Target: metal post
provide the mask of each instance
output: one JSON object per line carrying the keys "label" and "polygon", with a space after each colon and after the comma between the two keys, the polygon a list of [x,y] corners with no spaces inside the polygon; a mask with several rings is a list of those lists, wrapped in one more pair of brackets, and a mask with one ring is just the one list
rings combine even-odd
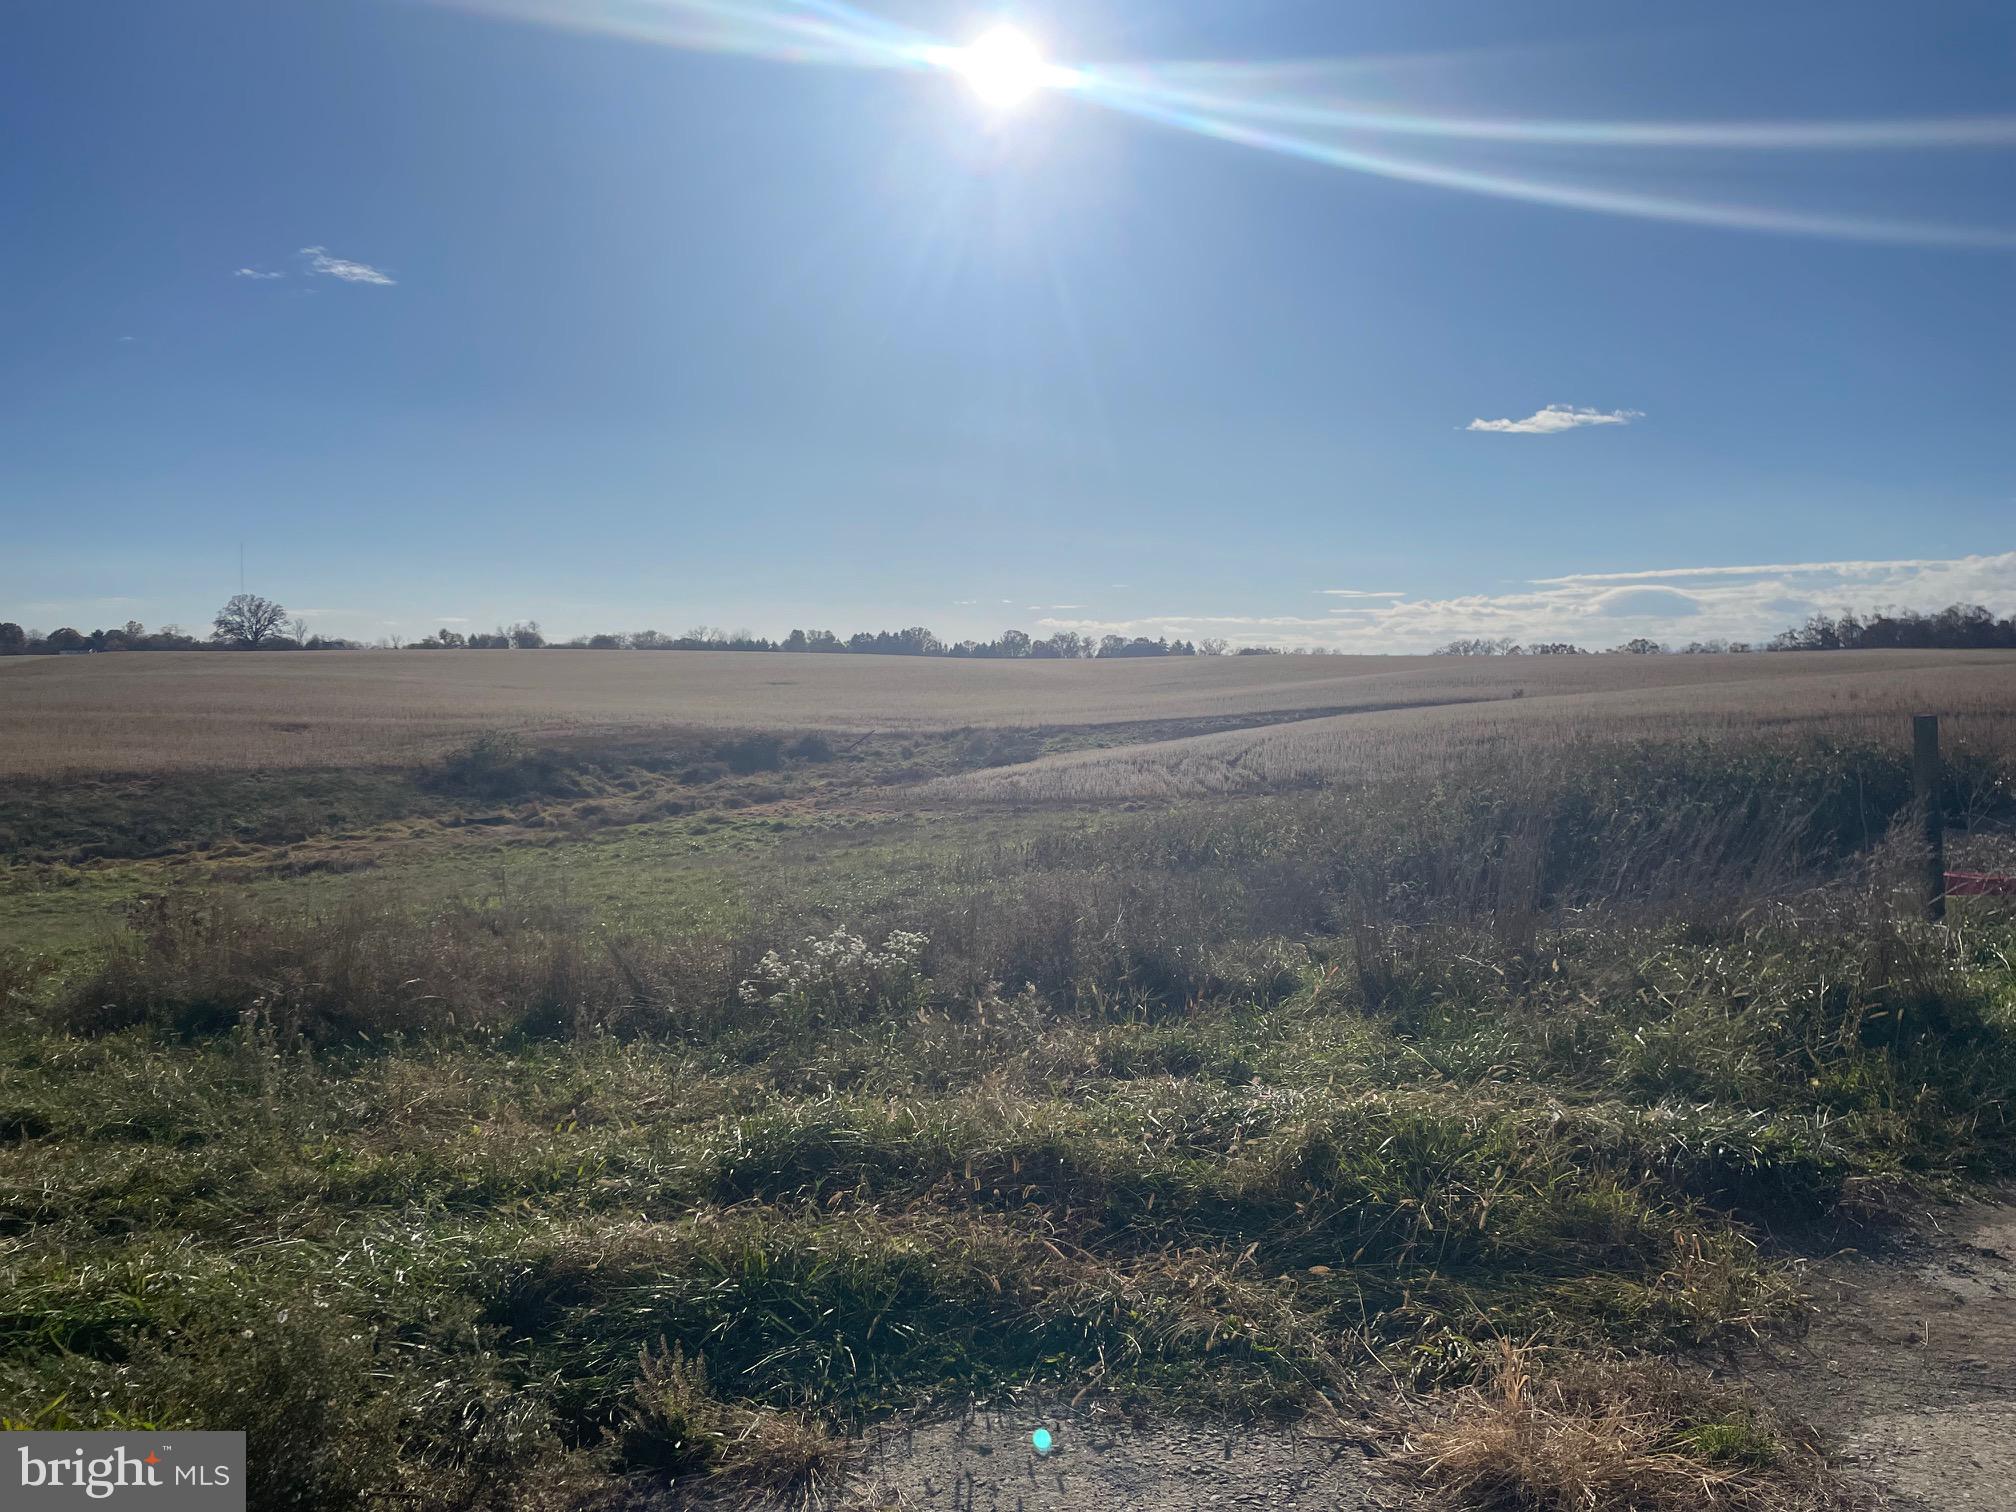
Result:
{"label": "metal post", "polygon": [[1924,902],[1927,918],[1937,921],[1943,918],[1945,910],[1945,869],[1943,809],[1941,801],[1941,761],[1939,747],[1939,721],[1937,715],[1917,715],[1913,717],[1913,780],[1914,800],[1920,816],[1924,854]]}

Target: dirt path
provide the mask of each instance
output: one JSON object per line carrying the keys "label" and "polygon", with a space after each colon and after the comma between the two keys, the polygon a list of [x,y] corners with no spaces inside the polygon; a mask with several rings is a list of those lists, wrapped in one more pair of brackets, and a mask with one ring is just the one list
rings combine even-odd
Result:
{"label": "dirt path", "polygon": [[[1047,1415],[1019,1412],[977,1413],[960,1420],[889,1433],[873,1446],[860,1478],[861,1507],[897,1512],[1116,1512],[1120,1509],[1166,1509],[1170,1512],[1239,1512],[1250,1507],[1282,1512],[1374,1512],[1392,1504],[1375,1494],[1375,1481],[1360,1447],[1293,1432],[1258,1432],[1182,1423],[1135,1423],[1069,1411]],[[1047,1456],[1036,1453],[1029,1435],[1040,1427],[1054,1435],[1054,1448]]]}
{"label": "dirt path", "polygon": [[[1886,1235],[1814,1266],[1808,1279],[1816,1310],[1806,1337],[1761,1349],[1740,1368],[1749,1389],[1817,1429],[1830,1459],[1895,1512],[2016,1508],[2016,1201],[1944,1208],[1904,1235]],[[961,1419],[888,1429],[873,1440],[841,1503],[852,1512],[1118,1512],[1122,1509],[1167,1509],[1171,1512],[1390,1512],[1425,1506],[1377,1475],[1359,1443],[1294,1431],[1254,1430],[1191,1422],[1129,1419],[1116,1413],[1032,1408],[972,1412]],[[1040,1455],[1030,1441],[1038,1427],[1052,1433],[1054,1448]]]}
{"label": "dirt path", "polygon": [[1815,1425],[1840,1468],[1910,1512],[2016,1507],[2016,1205],[1971,1205],[1934,1213],[1920,1233],[1886,1244],[1879,1252],[1838,1258],[1816,1265],[1811,1284],[1816,1313],[1810,1331],[1797,1345],[1779,1345],[1744,1371],[1754,1388]]}

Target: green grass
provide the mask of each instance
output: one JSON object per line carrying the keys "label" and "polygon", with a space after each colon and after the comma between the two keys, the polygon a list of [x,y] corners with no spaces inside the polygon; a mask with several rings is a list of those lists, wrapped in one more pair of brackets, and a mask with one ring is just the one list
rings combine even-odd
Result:
{"label": "green grass", "polygon": [[[997,1393],[1029,1381],[1102,1384],[1198,1405],[1283,1410],[1389,1370],[1425,1387],[1468,1381],[1505,1336],[1585,1349],[1681,1348],[1741,1337],[1794,1316],[1794,1286],[1735,1221],[1745,1211],[1818,1218],[1860,1185],[1930,1185],[2007,1168],[2011,936],[1987,933],[1963,956],[1911,930],[1871,942],[1790,927],[1549,937],[1534,963],[1494,955],[1488,938],[1439,938],[1404,970],[1345,940],[1282,948],[1289,967],[1250,998],[1061,1016],[1037,996],[948,1004],[923,981],[844,1020],[814,1014],[781,1038],[730,1022],[689,1039],[413,1043],[376,1048],[295,1049],[259,1021],[190,1039],[144,1024],[88,1038],[19,1023],[5,1038],[0,1380],[11,1417],[61,1398],[78,1422],[193,1422],[226,1411],[273,1443],[311,1412],[330,1435],[393,1434],[380,1482],[455,1500],[533,1460],[620,1459],[651,1350],[703,1361],[712,1403],[842,1424],[918,1402]],[[244,1371],[267,1383],[257,1403],[217,1395]],[[311,1499],[340,1506],[346,1482],[315,1473]],[[1876,963],[1909,990],[1870,981]]]}
{"label": "green grass", "polygon": [[[1191,1409],[1280,1415],[1402,1384],[1442,1392],[1493,1378],[1510,1339],[1555,1358],[1665,1354],[1728,1344],[1797,1320],[1797,1269],[1764,1238],[2016,1167],[2016,927],[1985,900],[1942,930],[1903,921],[1880,844],[1894,804],[1852,763],[1757,765],[1679,755],[1671,767],[1563,768],[1553,790],[1370,788],[1137,812],[963,816],[826,808],[687,814],[570,832],[554,844],[424,840],[360,876],[271,877],[154,895],[112,936],[0,952],[0,1407],[10,1422],[244,1427],[266,1506],[568,1504],[629,1477],[698,1474],[797,1487],[833,1473],[847,1428],[916,1406],[1087,1385]],[[1648,1452],[1764,1474],[1772,1432],[1725,1403],[1687,1415]],[[1798,827],[1759,824],[1757,788],[1813,796]]]}
{"label": "green grass", "polygon": [[[778,740],[777,768],[736,774],[718,748],[621,751],[599,762],[586,753],[534,779],[546,788],[499,795],[490,784],[443,781],[440,771],[183,775],[155,780],[109,779],[101,784],[22,784],[0,801],[0,835],[12,812],[23,837],[0,847],[0,947],[85,951],[118,925],[129,905],[166,891],[218,887],[267,907],[328,906],[349,895],[387,890],[482,899],[535,892],[622,927],[644,918],[683,928],[703,927],[755,892],[798,892],[833,887],[895,895],[911,890],[937,857],[1064,824],[1063,817],[896,813],[887,799],[897,780],[939,775],[988,758],[992,745],[959,731],[949,736],[845,742],[829,759],[807,760],[790,740]],[[315,806],[324,788],[369,796],[370,804]]]}

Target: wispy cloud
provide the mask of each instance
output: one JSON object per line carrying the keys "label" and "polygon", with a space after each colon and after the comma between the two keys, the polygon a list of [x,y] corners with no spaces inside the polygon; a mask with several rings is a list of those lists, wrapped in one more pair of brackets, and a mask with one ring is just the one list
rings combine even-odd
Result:
{"label": "wispy cloud", "polygon": [[232,276],[235,278],[262,281],[283,279],[287,276],[284,272],[260,270],[246,265],[235,270]]}
{"label": "wispy cloud", "polygon": [[[1899,559],[1887,561],[1846,561],[1750,565],[1685,567],[1624,572],[1572,574],[1534,580],[1537,584],[1550,585],[1653,580],[1677,577],[1737,577],[1797,574],[1825,574],[1845,577],[1948,565],[1948,559]],[[1979,557],[1956,559],[1968,562],[2000,559]]]}
{"label": "wispy cloud", "polygon": [[365,263],[333,256],[322,246],[303,247],[299,255],[306,260],[307,270],[311,275],[329,277],[349,283],[389,286],[397,281],[381,270]]}
{"label": "wispy cloud", "polygon": [[1403,591],[1376,591],[1345,589],[1325,589],[1318,592],[1330,596],[1352,598],[1393,599],[1406,597]]}
{"label": "wispy cloud", "polygon": [[1474,419],[1465,427],[1467,431],[1512,434],[1552,434],[1589,426],[1622,425],[1643,417],[1643,412],[1632,410],[1605,411],[1551,403],[1525,419]]}
{"label": "wispy cloud", "polygon": [[1600,649],[1640,636],[1678,644],[1715,639],[1758,642],[1819,612],[1906,608],[1930,611],[1955,602],[1984,604],[1999,615],[2016,611],[2016,551],[1948,559],[1855,560],[1739,566],[1687,566],[1657,570],[1563,575],[1531,580],[1509,592],[1439,598],[1390,598],[1331,607],[1320,617],[1183,612],[1114,619],[1058,617],[1039,621],[1042,630],[1172,636],[1222,635],[1238,644],[1269,644],[1371,653],[1427,651],[1456,638],[1507,637],[1529,643],[1560,640]]}
{"label": "wispy cloud", "polygon": [[57,615],[86,615],[99,612],[124,611],[145,605],[145,599],[129,596],[102,596],[82,599],[27,601],[14,606],[26,613]]}

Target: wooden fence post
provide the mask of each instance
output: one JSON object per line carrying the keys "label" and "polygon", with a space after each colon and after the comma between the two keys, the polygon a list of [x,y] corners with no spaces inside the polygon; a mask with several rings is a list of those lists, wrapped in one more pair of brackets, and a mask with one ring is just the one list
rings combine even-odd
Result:
{"label": "wooden fence post", "polygon": [[1913,761],[1912,766],[1914,799],[1921,820],[1924,851],[1924,905],[1927,918],[1937,921],[1945,916],[1945,891],[1944,820],[1941,798],[1941,761],[1939,747],[1939,721],[1937,715],[1917,715],[1913,717]]}

